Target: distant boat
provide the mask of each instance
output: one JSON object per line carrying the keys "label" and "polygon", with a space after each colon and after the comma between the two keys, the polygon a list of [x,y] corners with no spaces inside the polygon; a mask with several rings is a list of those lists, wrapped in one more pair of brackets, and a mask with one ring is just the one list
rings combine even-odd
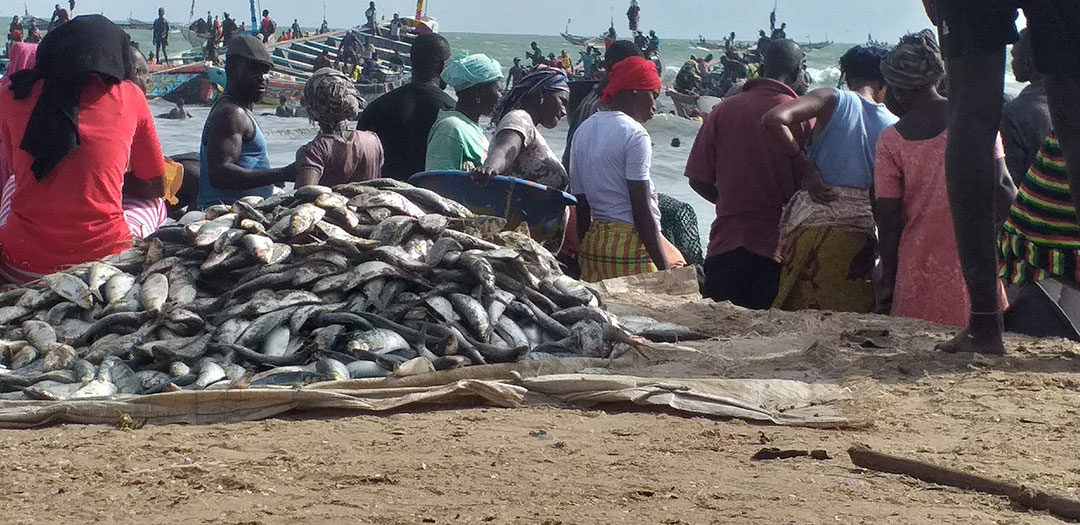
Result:
{"label": "distant boat", "polygon": [[604,46],[604,37],[596,37],[596,38],[574,35],[564,32],[561,35],[567,42],[573,45],[583,47],[591,46],[596,47],[600,47]]}
{"label": "distant boat", "polygon": [[800,47],[807,51],[819,50],[829,46],[834,43],[831,41],[824,41],[822,42],[817,42],[799,43]]}

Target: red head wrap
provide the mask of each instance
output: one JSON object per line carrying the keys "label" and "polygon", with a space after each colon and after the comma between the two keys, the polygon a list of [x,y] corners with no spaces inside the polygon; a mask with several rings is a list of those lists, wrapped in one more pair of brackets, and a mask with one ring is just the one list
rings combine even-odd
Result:
{"label": "red head wrap", "polygon": [[654,63],[641,57],[631,57],[614,64],[608,76],[608,86],[603,90],[601,102],[608,105],[619,92],[632,90],[657,91],[663,86]]}

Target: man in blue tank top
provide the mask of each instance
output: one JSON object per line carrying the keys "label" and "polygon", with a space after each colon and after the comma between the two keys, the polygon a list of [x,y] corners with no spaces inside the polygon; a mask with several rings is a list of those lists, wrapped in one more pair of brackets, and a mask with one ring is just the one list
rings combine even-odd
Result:
{"label": "man in blue tank top", "polygon": [[267,75],[273,66],[271,58],[262,42],[250,35],[240,35],[229,42],[226,58],[226,89],[212,109],[204,126],[200,151],[200,164],[199,207],[204,208],[218,204],[231,204],[244,196],[260,196],[265,198],[272,195],[274,185],[295,180],[296,168],[291,164],[285,168],[271,169],[264,136],[252,113],[254,104],[262,99],[267,87]]}

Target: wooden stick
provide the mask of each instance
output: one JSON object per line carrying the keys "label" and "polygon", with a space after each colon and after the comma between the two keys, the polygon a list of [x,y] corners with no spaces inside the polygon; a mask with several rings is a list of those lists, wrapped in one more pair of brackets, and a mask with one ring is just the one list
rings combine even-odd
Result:
{"label": "wooden stick", "polygon": [[890,455],[875,451],[864,445],[856,444],[848,449],[849,456],[856,466],[876,471],[906,475],[923,481],[996,495],[1005,495],[1014,503],[1027,508],[1046,511],[1063,518],[1075,520],[1080,519],[1080,501],[1049,494],[1033,488],[931,464],[917,460]]}

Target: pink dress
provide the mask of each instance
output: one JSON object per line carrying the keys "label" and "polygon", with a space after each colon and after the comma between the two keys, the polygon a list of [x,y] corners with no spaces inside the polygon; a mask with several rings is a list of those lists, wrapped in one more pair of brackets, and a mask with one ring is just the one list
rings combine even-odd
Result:
{"label": "pink dress", "polygon": [[[957,248],[948,198],[944,165],[947,137],[945,132],[929,140],[911,141],[904,139],[894,127],[890,126],[881,133],[877,145],[875,176],[875,190],[877,199],[902,199],[904,223],[899,246],[898,264],[891,315],[920,319],[952,326],[965,326],[968,321],[970,306]],[[1005,158],[1000,136],[994,150],[996,158]],[[1005,306],[1004,288],[999,285],[999,302]]]}

